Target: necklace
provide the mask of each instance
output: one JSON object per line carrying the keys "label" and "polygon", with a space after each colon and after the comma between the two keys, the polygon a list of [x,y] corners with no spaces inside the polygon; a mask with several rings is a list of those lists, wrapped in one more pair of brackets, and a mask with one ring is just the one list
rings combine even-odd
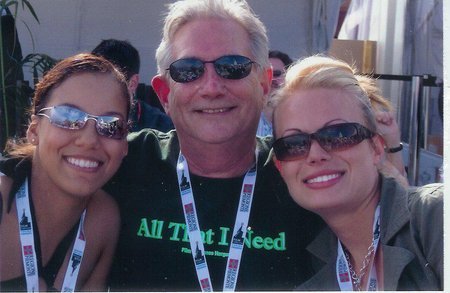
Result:
{"label": "necklace", "polygon": [[372,242],[367,249],[367,253],[363,260],[361,268],[357,274],[350,261],[350,254],[348,250],[344,248],[340,240],[338,238],[336,266],[336,277],[341,291],[362,291],[362,284],[366,275],[368,275],[368,286],[363,290],[375,291],[379,288],[375,263],[372,261],[375,257],[380,239],[380,205],[378,204],[375,211],[373,225],[373,233]]}
{"label": "necklace", "polygon": [[374,251],[374,240],[372,240],[372,241],[369,247],[368,246],[368,251],[366,255],[363,260],[361,269],[359,270],[359,274],[356,273],[351,263],[349,253],[347,249],[344,249],[344,254],[347,260],[349,269],[351,276],[353,285],[354,285],[356,290],[361,291],[361,287],[363,279],[366,273],[368,266],[370,263],[372,259],[372,255]]}

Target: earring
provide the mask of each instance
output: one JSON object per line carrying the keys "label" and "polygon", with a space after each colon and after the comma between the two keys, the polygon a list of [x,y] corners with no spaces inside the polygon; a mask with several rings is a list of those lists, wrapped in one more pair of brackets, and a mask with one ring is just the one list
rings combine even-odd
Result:
{"label": "earring", "polygon": [[32,144],[35,144],[36,143],[36,139],[34,138],[32,138],[31,141]]}

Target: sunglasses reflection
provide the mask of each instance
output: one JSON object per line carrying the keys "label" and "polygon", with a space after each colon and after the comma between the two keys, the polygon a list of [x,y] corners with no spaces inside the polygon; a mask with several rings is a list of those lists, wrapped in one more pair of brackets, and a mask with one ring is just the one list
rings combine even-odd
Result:
{"label": "sunglasses reflection", "polygon": [[[113,116],[98,116],[89,114],[74,107],[65,105],[42,108],[36,115],[47,117],[50,121],[51,124],[61,128],[74,130],[78,130],[83,128],[88,120],[91,119],[96,122],[96,129],[99,135],[114,139],[122,139],[127,135],[126,123],[121,118]],[[50,111],[50,115],[45,114],[44,111]]]}
{"label": "sunglasses reflection", "polygon": [[195,80],[201,77],[205,71],[205,63],[213,63],[216,73],[221,77],[227,79],[240,79],[244,78],[250,74],[254,61],[247,57],[239,55],[226,55],[228,56],[223,56],[211,61],[204,61],[197,58],[185,58],[177,60],[170,64],[168,70],[171,77],[174,81],[181,83],[187,83]]}
{"label": "sunglasses reflection", "polygon": [[279,138],[274,142],[273,147],[275,153],[278,159],[282,161],[297,160],[307,157],[311,147],[312,140],[316,140],[323,149],[328,152],[352,147],[358,144],[364,140],[373,137],[375,133],[362,125],[358,123],[342,123],[325,127],[312,134],[300,133]]}

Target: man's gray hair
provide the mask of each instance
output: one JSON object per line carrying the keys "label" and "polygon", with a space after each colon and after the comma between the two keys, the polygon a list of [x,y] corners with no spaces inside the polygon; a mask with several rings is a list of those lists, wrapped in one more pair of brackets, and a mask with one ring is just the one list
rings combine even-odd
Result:
{"label": "man's gray hair", "polygon": [[189,22],[197,19],[214,18],[229,20],[234,20],[246,30],[249,36],[251,50],[256,62],[264,68],[268,68],[270,65],[268,58],[268,40],[265,26],[254,13],[248,4],[245,0],[182,0],[168,5],[168,13],[165,18],[164,24],[162,41],[156,51],[156,60],[159,74],[164,76],[171,62],[175,61],[172,56],[172,45],[175,34],[180,28]]}

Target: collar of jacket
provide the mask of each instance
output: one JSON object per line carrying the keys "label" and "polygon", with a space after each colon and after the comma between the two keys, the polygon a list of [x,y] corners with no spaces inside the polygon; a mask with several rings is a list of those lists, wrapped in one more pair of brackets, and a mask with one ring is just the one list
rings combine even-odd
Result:
{"label": "collar of jacket", "polygon": [[[400,184],[396,183],[394,179],[385,177],[380,174],[381,194],[381,236],[380,241],[383,251],[383,263],[387,263],[388,259],[389,266],[384,266],[384,276],[390,276],[384,278],[384,290],[393,290],[397,287],[398,281],[403,270],[414,258],[413,253],[403,248],[389,245],[390,240],[410,221],[410,212],[408,208],[408,193]],[[337,238],[329,228],[325,227],[313,241],[308,245],[307,250],[317,258],[313,263],[314,270],[317,272],[312,278],[300,286],[302,289],[319,290],[340,290],[336,278]]]}

